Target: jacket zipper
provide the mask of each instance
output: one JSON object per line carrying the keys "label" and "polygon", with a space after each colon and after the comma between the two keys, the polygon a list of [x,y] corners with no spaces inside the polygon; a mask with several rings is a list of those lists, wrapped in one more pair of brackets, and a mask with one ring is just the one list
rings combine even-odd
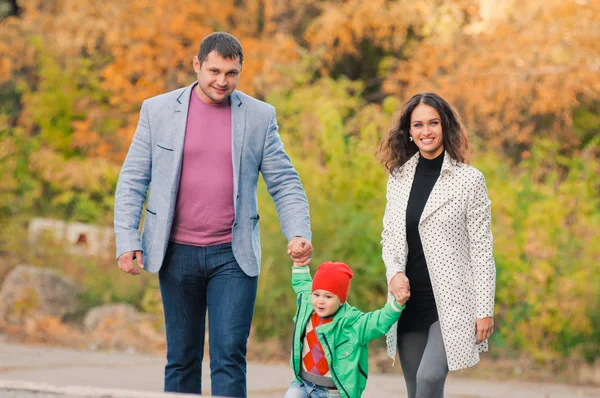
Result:
{"label": "jacket zipper", "polygon": [[358,364],[358,369],[361,374],[367,379],[368,379],[368,376],[365,371],[361,368],[360,364]]}
{"label": "jacket zipper", "polygon": [[292,338],[292,350],[293,366],[294,374],[295,376],[299,374],[299,371],[296,371],[296,360],[295,353],[296,355],[295,345],[296,337],[295,339],[297,325],[299,320],[299,315],[301,307],[302,299],[302,295],[300,295],[297,306],[296,319],[296,323],[295,321],[294,328]]}
{"label": "jacket zipper", "polygon": [[[332,362],[329,367],[332,374],[335,378],[339,387],[343,390],[347,397],[351,397],[350,396],[342,384],[334,369],[333,364]],[[326,334],[321,334],[326,344],[329,351],[332,361],[333,363],[333,356],[331,348],[329,343],[325,335]]]}

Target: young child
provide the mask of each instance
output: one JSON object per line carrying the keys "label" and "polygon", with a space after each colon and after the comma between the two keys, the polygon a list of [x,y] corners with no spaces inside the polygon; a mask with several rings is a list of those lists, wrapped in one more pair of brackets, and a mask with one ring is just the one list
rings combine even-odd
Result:
{"label": "young child", "polygon": [[296,378],[291,384],[284,398],[328,397],[359,398],[366,387],[368,368],[368,341],[383,336],[399,318],[410,293],[407,288],[402,297],[394,302],[386,304],[382,309],[367,313],[361,312],[346,302],[353,273],[349,266],[340,262],[325,262],[319,266],[313,280],[308,266],[293,266],[292,271],[292,286],[297,295],[297,309],[295,314],[291,365]]}

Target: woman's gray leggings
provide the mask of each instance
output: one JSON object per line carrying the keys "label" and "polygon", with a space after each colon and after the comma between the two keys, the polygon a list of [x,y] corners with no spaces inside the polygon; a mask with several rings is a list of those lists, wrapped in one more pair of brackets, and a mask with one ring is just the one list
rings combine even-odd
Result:
{"label": "woman's gray leggings", "polygon": [[430,326],[429,331],[423,331],[404,333],[398,333],[398,347],[400,362],[406,383],[409,398],[443,398],[444,394],[444,386],[448,371],[447,358],[441,333],[439,321],[437,321]]}

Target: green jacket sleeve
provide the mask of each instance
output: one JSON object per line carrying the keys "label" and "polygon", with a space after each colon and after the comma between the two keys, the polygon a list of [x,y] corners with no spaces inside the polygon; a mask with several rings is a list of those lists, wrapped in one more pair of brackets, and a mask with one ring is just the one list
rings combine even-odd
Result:
{"label": "green jacket sleeve", "polygon": [[357,331],[358,340],[360,344],[366,344],[371,340],[382,336],[386,334],[392,326],[393,324],[397,322],[405,306],[399,306],[394,302],[390,303],[387,303],[382,309],[363,314],[361,316],[357,321],[354,326]]}
{"label": "green jacket sleeve", "polygon": [[312,289],[312,278],[310,272],[309,266],[292,266],[292,286],[297,296],[303,293],[311,294]]}

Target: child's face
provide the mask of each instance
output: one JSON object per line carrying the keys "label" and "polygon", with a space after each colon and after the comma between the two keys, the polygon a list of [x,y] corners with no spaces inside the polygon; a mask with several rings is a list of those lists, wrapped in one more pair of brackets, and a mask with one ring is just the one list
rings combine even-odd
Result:
{"label": "child's face", "polygon": [[338,296],[326,290],[319,289],[312,291],[312,307],[319,317],[323,318],[333,314],[337,311],[341,304],[341,302]]}

